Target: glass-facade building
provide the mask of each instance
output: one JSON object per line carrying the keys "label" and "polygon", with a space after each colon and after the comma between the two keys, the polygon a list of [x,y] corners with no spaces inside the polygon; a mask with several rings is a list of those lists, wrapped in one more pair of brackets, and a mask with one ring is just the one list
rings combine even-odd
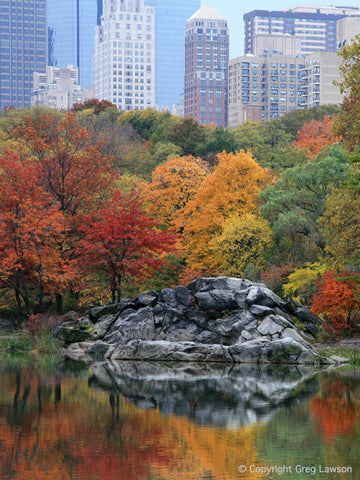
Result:
{"label": "glass-facade building", "polygon": [[48,0],[49,51],[49,64],[52,66],[65,67],[72,65],[79,68],[79,81],[82,87],[86,88],[92,85],[92,59],[94,52],[94,34],[96,25],[99,24],[102,10],[102,0]]}
{"label": "glass-facade building", "polygon": [[47,64],[47,33],[46,0],[0,0],[0,108],[9,107],[22,108],[30,105],[33,76],[34,71],[45,72]]}
{"label": "glass-facade building", "polygon": [[185,55],[184,44],[184,38],[187,20],[200,8],[200,0],[145,0],[145,5],[155,6],[155,75],[156,79],[155,92],[155,97],[156,105],[160,108],[167,107],[171,110],[172,106],[178,104],[180,95],[183,93],[184,83],[184,59]]}

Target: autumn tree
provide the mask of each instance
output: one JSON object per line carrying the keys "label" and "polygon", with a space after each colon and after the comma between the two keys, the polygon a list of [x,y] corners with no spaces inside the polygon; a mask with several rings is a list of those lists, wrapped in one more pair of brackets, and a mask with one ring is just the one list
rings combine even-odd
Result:
{"label": "autumn tree", "polygon": [[358,329],[356,326],[360,317],[360,302],[359,297],[360,289],[356,282],[356,275],[346,272],[341,276],[336,276],[332,271],[324,274],[324,277],[318,288],[318,293],[312,298],[312,308],[316,314],[322,315],[326,323],[325,328],[329,333],[338,335],[343,334],[349,335]]}
{"label": "autumn tree", "polygon": [[86,271],[97,274],[103,272],[108,282],[113,302],[120,301],[124,284],[128,282],[136,283],[169,265],[164,255],[174,250],[173,246],[176,238],[173,234],[159,230],[157,222],[143,212],[139,198],[134,194],[121,194],[118,190],[109,205],[101,209],[95,217],[87,216],[80,228],[84,238],[79,242],[77,251],[81,258],[81,267]]}
{"label": "autumn tree", "polygon": [[19,156],[8,152],[6,156],[1,159],[0,182],[0,287],[4,289],[11,289],[15,295],[18,311],[18,318],[21,320],[22,306],[25,305],[26,313],[30,315],[36,308],[41,310],[45,294],[54,294],[54,292],[63,292],[76,273],[69,263],[61,254],[57,244],[63,240],[66,229],[64,216],[55,203],[52,197],[42,186],[42,166],[30,160],[20,161]]}
{"label": "autumn tree", "polygon": [[231,216],[225,221],[222,228],[222,233],[213,240],[213,245],[222,258],[221,266],[218,272],[220,274],[232,276],[243,276],[246,268],[251,265],[253,268],[260,269],[264,266],[266,257],[270,252],[272,246],[273,236],[269,223],[267,221],[252,213],[244,213],[246,214]]}
{"label": "autumn tree", "polygon": [[[50,115],[43,115],[32,118],[25,116],[25,125],[17,127],[14,131],[14,135],[26,142],[26,147],[31,153],[33,160],[41,165],[41,183],[56,205],[65,217],[67,235],[65,240],[58,243],[58,247],[64,260],[76,262],[75,252],[79,226],[82,221],[82,216],[93,212],[101,208],[103,201],[109,197],[117,174],[111,169],[111,159],[102,155],[98,146],[91,144],[87,131],[79,126],[74,113],[68,113],[61,121]],[[58,312],[62,311],[62,296],[59,291],[56,296]]]}
{"label": "autumn tree", "polygon": [[315,158],[323,148],[338,141],[338,137],[334,136],[332,131],[333,125],[333,119],[325,115],[322,121],[314,120],[314,119],[309,122],[304,124],[297,134],[297,138],[293,145],[301,149],[308,150],[310,157]]}
{"label": "autumn tree", "polygon": [[35,118],[25,117],[25,127],[18,127],[14,132],[16,136],[21,137],[26,141],[34,158],[38,160],[42,166],[43,181],[47,190],[58,204],[61,211],[68,217],[75,217],[97,207],[108,191],[113,179],[114,174],[111,170],[110,159],[102,156],[98,147],[91,144],[87,131],[80,127],[73,113],[69,113],[59,122],[54,116],[46,115]]}
{"label": "autumn tree", "polygon": [[71,111],[76,113],[80,111],[89,109],[93,110],[94,114],[97,115],[109,108],[116,109],[117,109],[116,105],[109,101],[104,99],[99,101],[98,99],[94,98],[95,99],[90,99],[85,101],[81,103],[75,103],[71,109]]}
{"label": "autumn tree", "polygon": [[158,219],[165,226],[175,226],[181,234],[184,226],[184,219],[182,215],[183,209],[196,193],[203,181],[209,173],[209,169],[202,160],[191,156],[174,158],[157,167],[152,174],[152,178],[151,182],[145,185],[142,194],[147,206],[147,212]]}
{"label": "autumn tree", "polygon": [[222,259],[210,241],[223,232],[223,224],[230,216],[256,212],[258,205],[258,194],[261,188],[271,181],[271,175],[268,171],[261,168],[252,157],[251,153],[242,151],[234,154],[218,154],[218,164],[212,173],[205,178],[192,200],[185,206],[183,213],[185,220],[184,234],[185,254],[189,267],[196,269],[215,269],[222,264]]}

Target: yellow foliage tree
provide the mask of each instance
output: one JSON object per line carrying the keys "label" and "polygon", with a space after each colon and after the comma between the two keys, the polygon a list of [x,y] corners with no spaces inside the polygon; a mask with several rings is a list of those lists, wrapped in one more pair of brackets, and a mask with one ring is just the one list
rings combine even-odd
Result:
{"label": "yellow foliage tree", "polygon": [[240,151],[236,153],[223,153],[218,155],[218,165],[211,174],[206,177],[193,199],[187,204],[182,213],[186,219],[184,231],[185,238],[184,243],[186,260],[189,266],[195,269],[213,269],[215,272],[223,260],[212,242],[216,235],[222,234],[224,222],[234,215],[242,215],[246,213],[253,213],[257,211],[259,190],[272,181],[272,174],[267,170],[260,167],[253,158],[251,152]]}
{"label": "yellow foliage tree", "polygon": [[183,227],[183,222],[182,211],[198,190],[204,179],[209,173],[208,167],[201,159],[190,156],[171,159],[162,165],[157,167],[152,174],[152,180],[143,189],[143,197],[147,205],[147,213],[157,218],[164,226],[175,226],[180,233]]}
{"label": "yellow foliage tree", "polygon": [[268,221],[251,213],[247,213],[242,215],[231,216],[224,224],[222,233],[213,240],[213,244],[215,248],[221,256],[222,260],[218,273],[233,276],[242,276],[246,267],[250,265],[256,268],[260,269],[264,266],[266,256],[273,244],[273,234]]}
{"label": "yellow foliage tree", "polygon": [[305,304],[309,302],[313,294],[316,281],[320,279],[326,270],[326,266],[318,262],[314,263],[306,263],[303,267],[295,269],[288,277],[288,282],[282,286],[285,295],[289,295],[299,302]]}

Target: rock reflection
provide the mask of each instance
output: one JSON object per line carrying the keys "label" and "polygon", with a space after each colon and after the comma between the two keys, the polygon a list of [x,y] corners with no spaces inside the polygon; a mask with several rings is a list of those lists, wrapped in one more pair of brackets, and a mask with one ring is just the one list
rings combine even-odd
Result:
{"label": "rock reflection", "polygon": [[120,394],[142,409],[158,409],[161,413],[187,416],[200,425],[210,425],[236,428],[269,420],[283,406],[294,402],[301,403],[314,395],[319,388],[315,370],[311,367],[287,366],[282,368],[271,366],[261,368],[254,366],[240,366],[189,364],[135,363],[127,362],[95,363],[92,367],[93,375],[89,381],[90,386],[110,391],[111,395]]}

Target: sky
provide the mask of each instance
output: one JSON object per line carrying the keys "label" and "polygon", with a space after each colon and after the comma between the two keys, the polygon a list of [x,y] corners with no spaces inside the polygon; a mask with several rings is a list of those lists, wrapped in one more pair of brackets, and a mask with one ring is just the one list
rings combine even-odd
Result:
{"label": "sky", "polygon": [[212,6],[220,13],[227,18],[230,31],[230,58],[234,58],[243,54],[244,50],[243,29],[243,14],[253,10],[282,10],[293,7],[297,5],[319,5],[324,6],[335,5],[360,6],[360,0],[332,0],[310,0],[306,1],[296,0],[254,0],[248,3],[246,0],[201,0],[202,5],[207,4]]}

